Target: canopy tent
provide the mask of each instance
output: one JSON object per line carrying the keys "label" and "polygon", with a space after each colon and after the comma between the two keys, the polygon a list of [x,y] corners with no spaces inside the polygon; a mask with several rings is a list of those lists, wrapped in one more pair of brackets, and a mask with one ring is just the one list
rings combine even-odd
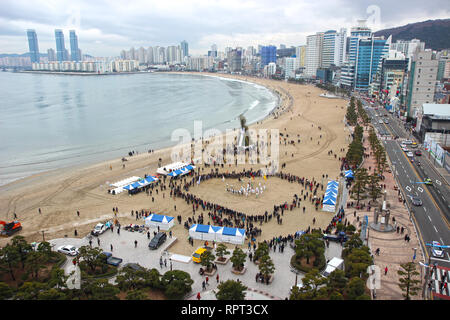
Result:
{"label": "canopy tent", "polygon": [[154,176],[148,176],[148,177],[132,183],[123,187],[124,191],[125,190],[131,191],[132,190],[141,188],[146,186],[152,183],[153,182],[159,180]]}
{"label": "canopy tent", "polygon": [[174,218],[170,216],[154,214],[151,214],[144,220],[147,227],[153,227],[157,228],[159,226],[161,230],[169,230],[174,224]]}
{"label": "canopy tent", "polygon": [[181,168],[173,171],[167,174],[167,175],[171,177],[175,177],[179,175],[183,175],[187,174],[195,168],[195,167],[191,165],[187,165],[187,166]]}
{"label": "canopy tent", "polygon": [[337,200],[338,192],[338,187],[339,183],[336,181],[332,181],[328,182],[327,187],[323,201],[323,206],[322,210],[325,211],[330,212],[334,212],[335,210]]}
{"label": "canopy tent", "polygon": [[204,240],[220,242],[225,242],[235,244],[244,244],[245,238],[245,229],[222,227],[207,225],[193,224],[189,230],[189,234],[193,239],[200,240]]}
{"label": "canopy tent", "polygon": [[344,174],[345,178],[349,179],[353,179],[354,178],[353,171],[351,170],[346,170]]}
{"label": "canopy tent", "polygon": [[[159,168],[155,171],[159,174],[173,176],[171,177],[176,176],[181,174],[185,174],[194,169],[196,167],[188,163],[179,162],[175,162],[164,166]],[[177,173],[175,174],[171,174],[171,173],[177,171]]]}
{"label": "canopy tent", "polygon": [[117,188],[122,187],[123,187],[141,179],[141,178],[137,176],[135,176],[116,182],[112,184],[109,185]]}

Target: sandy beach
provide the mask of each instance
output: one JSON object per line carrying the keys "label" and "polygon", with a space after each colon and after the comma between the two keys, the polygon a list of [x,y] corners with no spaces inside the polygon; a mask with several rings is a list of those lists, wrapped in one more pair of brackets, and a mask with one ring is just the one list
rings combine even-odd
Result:
{"label": "sandy beach", "polygon": [[[16,214],[23,227],[19,233],[29,241],[42,241],[42,230],[46,239],[73,237],[76,228],[80,237],[86,236],[97,222],[114,218],[113,208],[117,207],[119,211],[117,218],[122,226],[132,223],[144,224],[131,216],[131,210],[146,210],[175,217],[181,214],[183,223],[188,217],[192,217],[192,205],[188,205],[181,198],[170,198],[170,189],[167,182],[167,190],[149,196],[144,192],[131,196],[125,193],[114,195],[108,194],[109,184],[133,176],[142,177],[146,174],[155,174],[160,157],[163,165],[173,162],[170,158],[171,147],[149,153],[145,150],[138,150],[138,154],[130,157],[123,155],[128,160],[123,168],[121,158],[92,165],[61,169],[28,177],[0,187],[0,220],[11,221]],[[342,99],[329,99],[318,96],[325,91],[310,85],[293,84],[281,81],[222,74],[210,74],[214,76],[229,77],[259,84],[278,93],[282,100],[278,109],[270,117],[249,126],[256,129],[278,129],[282,135],[279,147],[280,155],[279,164],[285,163],[285,167],[280,171],[327,184],[327,179],[321,179],[326,174],[330,180],[338,178],[340,171],[340,162],[338,158],[344,156],[349,142],[349,133],[343,122],[347,101]],[[203,199],[248,214],[261,214],[284,202],[291,202],[294,194],[299,194],[303,186],[270,176],[266,181],[257,177],[256,182],[266,184],[266,191],[257,198],[253,196],[245,197],[226,192],[226,184],[239,184],[235,179],[211,179],[191,188],[189,192]],[[275,219],[261,225],[262,233],[256,241],[271,239],[275,236],[292,234],[309,226],[313,227],[312,220],[316,219],[314,227],[326,227],[334,214],[315,209],[310,201],[305,201],[306,213],[299,208],[284,213],[281,226]],[[178,240],[169,250],[173,253],[190,255],[193,249],[187,240],[188,232],[178,221],[172,229],[173,234]],[[252,164],[238,165],[225,164],[218,172],[241,172],[243,168],[257,170],[265,166]],[[198,164],[201,173],[209,173],[212,167],[208,168]],[[204,224],[208,224],[208,211],[204,211]],[[4,246],[9,238],[0,238],[0,246]],[[324,190],[317,194],[323,196]],[[288,144],[293,139],[295,144]],[[334,154],[327,154],[332,149]]]}

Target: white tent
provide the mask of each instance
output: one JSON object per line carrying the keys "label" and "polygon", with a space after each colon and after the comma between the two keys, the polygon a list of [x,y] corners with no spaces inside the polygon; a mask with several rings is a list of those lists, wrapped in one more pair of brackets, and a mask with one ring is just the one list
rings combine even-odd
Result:
{"label": "white tent", "polygon": [[189,230],[189,234],[193,239],[200,240],[204,240],[220,242],[225,242],[235,244],[244,244],[245,238],[245,230],[236,228],[221,227],[208,225],[193,224]]}
{"label": "white tent", "polygon": [[144,220],[147,227],[153,227],[157,228],[159,226],[161,230],[169,230],[174,224],[174,218],[169,216],[155,214],[151,214]]}

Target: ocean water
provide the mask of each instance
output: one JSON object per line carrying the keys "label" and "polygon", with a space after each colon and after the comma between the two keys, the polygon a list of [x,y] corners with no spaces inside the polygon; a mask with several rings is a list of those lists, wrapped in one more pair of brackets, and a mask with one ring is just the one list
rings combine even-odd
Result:
{"label": "ocean water", "polygon": [[0,72],[0,185],[40,172],[69,166],[92,163],[125,156],[132,150],[140,152],[176,145],[179,141],[171,141],[172,131],[183,127],[193,133],[195,121],[202,121],[203,131],[213,127],[225,132],[226,128],[239,128],[239,114],[244,114],[249,124],[265,117],[278,103],[277,96],[262,86],[243,81],[208,76],[159,73],[148,73],[96,76],[81,76]]}

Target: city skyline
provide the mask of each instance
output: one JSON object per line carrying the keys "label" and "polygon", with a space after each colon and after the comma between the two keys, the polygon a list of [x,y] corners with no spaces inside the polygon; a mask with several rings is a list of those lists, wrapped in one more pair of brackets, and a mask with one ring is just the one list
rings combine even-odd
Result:
{"label": "city skyline", "polygon": [[[185,40],[189,43],[189,53],[193,55],[206,54],[214,43],[221,52],[226,47],[266,45],[283,43],[288,47],[306,44],[306,37],[319,31],[345,28],[350,29],[357,19],[368,19],[368,25],[375,31],[385,28],[431,19],[447,18],[449,14],[444,1],[436,1],[434,6],[417,1],[410,2],[407,7],[385,1],[379,1],[375,7],[368,1],[353,3],[348,1],[309,3],[298,1],[278,1],[276,5],[273,1],[250,2],[232,1],[211,3],[206,1],[193,1],[189,3],[175,1],[150,3],[141,1],[132,1],[125,7],[119,4],[99,2],[92,2],[81,1],[51,3],[43,2],[30,6],[24,1],[5,1],[0,16],[0,46],[2,53],[19,53],[28,52],[24,30],[33,28],[39,36],[39,47],[43,53],[54,46],[54,29],[76,30],[81,46],[85,52],[95,56],[117,56],[123,48],[156,46],[169,46]],[[108,7],[108,15],[101,14]],[[152,7],[150,11],[144,9]]]}

